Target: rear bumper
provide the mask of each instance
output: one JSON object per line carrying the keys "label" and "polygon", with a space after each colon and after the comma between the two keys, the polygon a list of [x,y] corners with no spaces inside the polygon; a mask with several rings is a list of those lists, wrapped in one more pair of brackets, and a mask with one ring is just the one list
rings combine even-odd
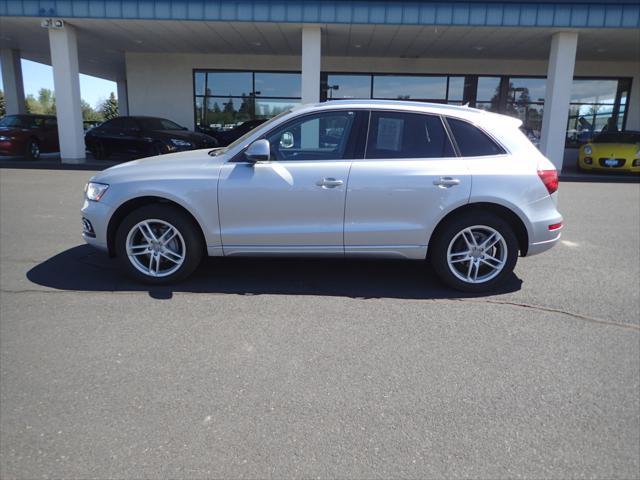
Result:
{"label": "rear bumper", "polygon": [[[561,237],[563,226],[563,218],[559,215],[555,215],[552,217],[537,221],[531,225],[531,229],[528,247],[526,256],[532,256],[547,251],[557,244]],[[549,229],[550,226],[554,226],[560,224],[561,226],[552,230]]]}
{"label": "rear bumper", "polygon": [[559,241],[561,237],[561,229],[554,232],[557,232],[553,238],[532,243],[529,243],[528,247],[527,256],[535,255],[546,251],[552,248]]}

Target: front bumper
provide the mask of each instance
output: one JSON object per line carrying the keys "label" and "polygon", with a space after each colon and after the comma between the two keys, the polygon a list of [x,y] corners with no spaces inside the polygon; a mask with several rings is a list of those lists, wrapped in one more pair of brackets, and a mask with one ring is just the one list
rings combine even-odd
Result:
{"label": "front bumper", "polygon": [[[640,173],[640,163],[638,158],[624,157],[619,157],[624,160],[624,164],[621,166],[615,166],[609,167],[601,165],[600,159],[596,158],[592,158],[592,163],[586,163],[584,154],[580,154],[578,162],[579,168],[584,171],[592,171],[616,173]],[[637,164],[637,166],[633,166],[634,160]]]}
{"label": "front bumper", "polygon": [[[83,229],[82,236],[85,242],[103,251],[108,251],[107,232],[109,219],[111,218],[112,208],[108,205],[102,202],[98,202],[90,201],[85,199],[81,212],[83,223]],[[93,229],[92,233],[87,227],[87,221]]]}
{"label": "front bumper", "polygon": [[16,140],[7,140],[5,141],[0,141],[0,155],[5,156],[20,156],[25,153],[26,143]]}

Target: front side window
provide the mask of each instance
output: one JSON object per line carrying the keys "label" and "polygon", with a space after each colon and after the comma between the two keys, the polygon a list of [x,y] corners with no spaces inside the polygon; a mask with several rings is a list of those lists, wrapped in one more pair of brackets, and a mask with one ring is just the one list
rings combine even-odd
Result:
{"label": "front side window", "polygon": [[397,112],[372,112],[370,122],[366,154],[366,158],[371,159],[431,158],[455,157],[454,152],[439,116]]}
{"label": "front side window", "polygon": [[464,157],[487,156],[504,154],[506,152],[483,132],[473,125],[464,121],[451,118],[448,118],[447,121],[460,151],[460,154]]}
{"label": "front side window", "polygon": [[347,158],[346,150],[356,113],[352,111],[330,112],[305,116],[287,123],[266,136],[271,146],[271,154],[274,160],[286,161],[295,160],[331,160]]}

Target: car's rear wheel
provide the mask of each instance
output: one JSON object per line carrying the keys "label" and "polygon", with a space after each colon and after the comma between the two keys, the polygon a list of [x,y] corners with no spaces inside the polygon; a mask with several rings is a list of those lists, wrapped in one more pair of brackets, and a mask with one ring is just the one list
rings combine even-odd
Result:
{"label": "car's rear wheel", "polygon": [[40,146],[38,140],[34,138],[32,138],[27,141],[25,152],[25,158],[28,160],[39,160],[41,153]]}
{"label": "car's rear wheel", "polygon": [[446,223],[437,233],[430,248],[430,258],[434,270],[442,281],[451,287],[466,292],[480,292],[489,291],[500,285],[512,273],[518,258],[518,242],[512,228],[505,220],[491,213],[478,212],[473,214],[467,213]]}
{"label": "car's rear wheel", "polygon": [[93,156],[98,160],[103,160],[108,158],[109,157],[109,153],[106,147],[103,142],[99,141],[97,141],[91,151],[92,151]]}
{"label": "car's rear wheel", "polygon": [[190,217],[179,209],[169,205],[155,204],[142,207],[130,213],[119,226],[116,235],[116,253],[128,274],[136,280],[154,284],[164,284],[171,283],[184,279],[196,269],[202,259],[204,247],[199,228]]}

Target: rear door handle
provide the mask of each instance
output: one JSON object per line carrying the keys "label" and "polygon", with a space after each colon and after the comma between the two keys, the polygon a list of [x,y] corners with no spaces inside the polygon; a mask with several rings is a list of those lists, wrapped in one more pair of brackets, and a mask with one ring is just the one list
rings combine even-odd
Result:
{"label": "rear door handle", "polygon": [[454,186],[460,184],[460,180],[456,178],[450,177],[441,177],[438,179],[433,181],[433,184],[437,186],[448,187]]}
{"label": "rear door handle", "polygon": [[325,188],[335,188],[335,187],[343,185],[344,182],[341,180],[333,178],[324,178],[316,182],[316,185]]}

